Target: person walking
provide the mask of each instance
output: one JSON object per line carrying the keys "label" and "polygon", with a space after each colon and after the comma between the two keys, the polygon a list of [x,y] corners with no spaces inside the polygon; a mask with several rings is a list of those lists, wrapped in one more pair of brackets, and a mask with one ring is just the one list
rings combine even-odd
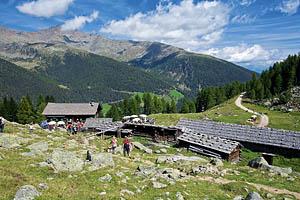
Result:
{"label": "person walking", "polygon": [[0,133],[3,133],[4,131],[5,124],[5,120],[1,115],[0,118]]}
{"label": "person walking", "polygon": [[112,149],[114,155],[116,152],[117,145],[117,141],[115,136],[113,136],[112,143]]}
{"label": "person walking", "polygon": [[130,141],[129,141],[127,136],[125,136],[125,140],[123,142],[123,153],[125,157],[127,153],[128,157],[130,157]]}
{"label": "person walking", "polygon": [[33,131],[34,127],[33,126],[33,122],[31,122],[29,126],[30,132],[31,134]]}

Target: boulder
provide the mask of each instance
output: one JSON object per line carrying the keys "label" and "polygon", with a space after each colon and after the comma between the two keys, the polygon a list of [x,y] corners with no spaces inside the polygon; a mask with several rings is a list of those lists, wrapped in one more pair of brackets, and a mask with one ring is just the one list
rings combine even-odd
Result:
{"label": "boulder", "polygon": [[48,145],[47,141],[40,141],[40,142],[32,144],[27,147],[28,148],[32,151],[37,152],[44,152],[48,150]]}
{"label": "boulder", "polygon": [[255,168],[262,168],[272,172],[275,172],[279,174],[291,174],[292,172],[292,168],[288,167],[290,168],[283,168],[276,166],[269,165],[266,160],[262,157],[258,157],[260,158],[256,158],[250,161],[249,160],[248,166]]}
{"label": "boulder", "polygon": [[158,174],[162,174],[164,170],[165,169],[158,168],[151,166],[147,166],[139,165],[137,169],[136,175],[140,177],[148,177],[148,178]]}
{"label": "boulder", "polygon": [[224,165],[221,159],[217,158],[211,158],[211,159],[210,163],[216,166],[217,167],[222,167]]}
{"label": "boulder", "polygon": [[249,193],[245,199],[246,200],[263,200],[263,198],[256,192],[252,192],[250,193]]}
{"label": "boulder", "polygon": [[82,159],[78,158],[74,152],[70,152],[61,150],[60,149],[56,149],[47,157],[46,161],[54,170],[55,172],[66,171],[80,171],[83,169],[84,163]]}
{"label": "boulder", "polygon": [[262,157],[258,157],[260,158],[256,158],[250,161],[249,160],[248,166],[252,167],[253,168],[266,168],[266,166],[269,166],[268,162]]}
{"label": "boulder", "polygon": [[201,174],[219,174],[218,168],[216,167],[211,166],[213,165],[208,164],[206,165],[201,165],[197,167],[193,167],[190,172],[190,173],[194,175]]}
{"label": "boulder", "polygon": [[115,165],[114,161],[112,157],[112,154],[108,153],[93,154],[92,152],[91,157],[92,162],[91,160],[92,165],[99,169],[99,168],[108,167],[114,167]]}
{"label": "boulder", "polygon": [[167,150],[163,148],[159,150],[163,153],[167,153]]}
{"label": "boulder", "polygon": [[0,147],[2,147],[8,149],[12,149],[20,147],[23,144],[27,144],[30,139],[26,138],[19,137],[15,135],[11,134],[0,134]]}
{"label": "boulder", "polygon": [[152,154],[152,150],[149,148],[138,142],[132,142],[131,144],[136,148],[141,150],[149,154]]}
{"label": "boulder", "polygon": [[15,195],[14,200],[29,200],[34,199],[36,196],[40,196],[41,194],[34,186],[30,185],[27,185],[23,186],[17,191]]}

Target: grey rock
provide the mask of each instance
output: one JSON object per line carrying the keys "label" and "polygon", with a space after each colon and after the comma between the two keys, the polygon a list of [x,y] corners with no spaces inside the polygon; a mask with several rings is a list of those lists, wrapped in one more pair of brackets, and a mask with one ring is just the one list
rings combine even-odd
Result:
{"label": "grey rock", "polygon": [[163,148],[164,149],[160,149],[161,152],[163,153],[167,153],[167,150]]}
{"label": "grey rock", "polygon": [[40,141],[40,142],[32,144],[27,147],[28,148],[32,151],[35,152],[44,152],[48,150],[48,145],[47,141]]}
{"label": "grey rock", "polygon": [[38,187],[43,190],[48,189],[48,185],[44,183],[40,183],[39,185],[38,183]]}
{"label": "grey rock", "polygon": [[46,162],[41,162],[39,163],[40,167],[42,167],[48,166],[50,165]]}
{"label": "grey rock", "polygon": [[200,174],[219,174],[219,170],[215,167],[211,166],[213,165],[208,164],[206,165],[201,165],[197,167],[193,167],[190,172],[190,173],[195,175]]}
{"label": "grey rock", "polygon": [[269,165],[267,161],[262,157],[258,157],[260,158],[256,158],[250,161],[249,160],[248,166],[249,166],[253,168],[264,168],[264,166],[268,166]]}
{"label": "grey rock", "polygon": [[17,191],[15,195],[14,200],[29,200],[34,199],[36,196],[40,196],[41,194],[34,186],[30,185],[27,185],[23,186]]}
{"label": "grey rock", "polygon": [[29,152],[25,152],[21,153],[22,156],[27,157],[35,158],[36,156],[35,152],[31,152],[33,151]]}
{"label": "grey rock", "polygon": [[22,144],[26,144],[31,140],[27,138],[18,137],[17,135],[11,134],[2,134],[4,133],[0,134],[0,147],[7,148],[5,149],[10,149],[19,148]]}
{"label": "grey rock", "polygon": [[115,174],[119,177],[122,178],[120,177],[124,176],[124,173],[122,172],[117,171]]}
{"label": "grey rock", "polygon": [[158,163],[172,163],[183,160],[184,161],[191,161],[204,162],[208,162],[208,161],[202,158],[194,156],[189,157],[187,156],[176,155],[174,156],[159,156],[156,161]]}
{"label": "grey rock", "polygon": [[61,150],[60,149],[56,149],[47,157],[46,161],[54,170],[56,173],[62,171],[80,171],[83,169],[84,163],[82,159],[78,158],[74,152],[70,152]]}
{"label": "grey rock", "polygon": [[180,192],[177,192],[176,194],[177,200],[184,200],[184,198]]}
{"label": "grey rock", "polygon": [[216,166],[217,167],[222,167],[224,165],[221,159],[217,158],[211,158],[211,159],[210,163]]}
{"label": "grey rock", "polygon": [[160,154],[162,152],[160,150],[156,150],[155,152],[156,154]]}
{"label": "grey rock", "polygon": [[246,200],[263,200],[263,198],[256,192],[252,192],[250,193],[249,193],[245,199]]}
{"label": "grey rock", "polygon": [[158,189],[167,187],[167,185],[162,183],[156,182],[152,182],[152,186],[155,188],[159,188]]}
{"label": "grey rock", "polygon": [[275,196],[270,193],[267,193],[266,196],[269,200],[270,199],[274,197]]}
{"label": "grey rock", "polygon": [[232,200],[243,200],[243,197],[240,195],[233,198],[235,199]]}
{"label": "grey rock", "polygon": [[286,179],[288,180],[286,181],[292,181],[290,182],[295,181],[295,178],[291,177],[290,177]]}
{"label": "grey rock", "polygon": [[113,177],[109,174],[107,174],[104,176],[99,178],[98,180],[104,182],[110,182],[112,178]]}
{"label": "grey rock", "polygon": [[131,191],[126,189],[122,189],[121,192],[122,193],[126,193],[130,195],[134,195],[135,193]]}
{"label": "grey rock", "polygon": [[115,165],[112,155],[113,154],[107,153],[101,153],[99,154],[91,154],[92,158],[92,162],[91,160],[92,165],[98,168],[110,167],[114,167]]}
{"label": "grey rock", "polygon": [[132,142],[132,145],[136,148],[141,150],[149,154],[152,154],[152,150],[149,148],[138,142]]}

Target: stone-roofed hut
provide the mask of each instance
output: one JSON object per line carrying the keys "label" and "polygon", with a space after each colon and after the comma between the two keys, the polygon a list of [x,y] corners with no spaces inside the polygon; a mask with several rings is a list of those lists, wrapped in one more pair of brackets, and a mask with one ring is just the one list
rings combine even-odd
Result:
{"label": "stone-roofed hut", "polygon": [[280,154],[289,157],[300,157],[300,132],[260,127],[246,125],[242,125],[219,122],[200,120],[189,119],[181,118],[177,125],[178,128],[187,128],[199,133],[205,134],[239,142],[245,147],[250,149],[254,151],[271,153]]}
{"label": "stone-roofed hut", "polygon": [[64,118],[76,120],[76,119],[80,119],[84,120],[87,118],[95,118],[101,110],[102,108],[100,104],[98,103],[90,102],[92,103],[48,103],[44,110],[42,114],[43,115],[48,119],[59,119]]}
{"label": "stone-roofed hut", "polygon": [[178,137],[177,138],[179,142],[179,145],[187,148],[191,151],[207,156],[211,157],[215,157],[228,160],[228,161],[233,162],[237,161],[240,159],[241,151],[242,146],[238,142],[226,139],[201,133],[200,132],[185,128],[181,129],[182,134]]}

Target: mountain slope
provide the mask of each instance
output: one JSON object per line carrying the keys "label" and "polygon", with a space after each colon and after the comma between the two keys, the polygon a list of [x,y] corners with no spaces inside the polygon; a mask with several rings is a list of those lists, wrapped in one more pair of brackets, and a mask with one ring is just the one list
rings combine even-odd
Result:
{"label": "mountain slope", "polygon": [[[235,81],[247,81],[251,79],[252,72],[233,64],[210,56],[192,53],[183,50],[179,48],[164,44],[155,42],[141,42],[121,40],[111,40],[97,34],[82,33],[78,31],[68,32],[62,32],[58,26],[47,29],[34,32],[28,32],[11,30],[0,26],[0,57],[1,57],[20,66],[31,69],[38,68],[46,68],[53,67],[57,70],[57,66],[48,64],[49,58],[57,57],[62,61],[66,52],[70,52],[74,53],[81,52],[81,55],[90,53],[111,58],[123,62],[128,63],[135,67],[151,73],[148,78],[153,77],[164,77],[165,81],[173,85],[175,89],[179,90],[188,96],[193,96],[200,87],[223,85]],[[111,85],[112,90],[123,90],[128,87],[113,81]],[[111,79],[119,79],[112,74],[107,74],[103,80],[111,82]],[[65,82],[68,77],[61,76],[53,76],[59,82]],[[95,79],[91,73],[88,79]],[[120,67],[128,65],[117,65]],[[65,66],[67,68],[73,66]],[[135,78],[131,78],[133,82]],[[155,79],[152,83],[156,83]]]}

